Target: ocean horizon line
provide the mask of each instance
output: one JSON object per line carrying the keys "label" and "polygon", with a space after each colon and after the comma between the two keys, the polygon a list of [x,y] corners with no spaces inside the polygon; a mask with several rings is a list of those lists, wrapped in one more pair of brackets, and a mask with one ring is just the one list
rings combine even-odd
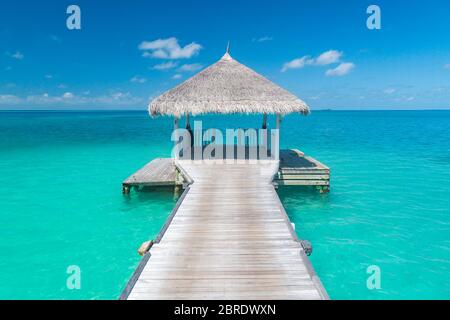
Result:
{"label": "ocean horizon line", "polygon": [[[19,113],[34,112],[65,112],[69,113],[74,112],[149,112],[145,109],[0,109],[0,113],[11,113],[15,112]],[[342,109],[325,108],[321,109],[311,109],[312,112],[361,112],[359,111],[373,112],[374,111],[381,112],[418,111],[442,111],[446,112],[450,111],[450,108],[444,109],[445,108],[425,109],[378,109],[374,108],[364,109]]]}

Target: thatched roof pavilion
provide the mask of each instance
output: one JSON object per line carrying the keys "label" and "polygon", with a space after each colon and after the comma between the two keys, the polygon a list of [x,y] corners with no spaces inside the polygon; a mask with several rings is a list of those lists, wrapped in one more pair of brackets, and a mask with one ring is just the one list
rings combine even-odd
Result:
{"label": "thatched roof pavilion", "polygon": [[[191,115],[197,115],[211,113],[221,114],[242,113],[263,114],[262,129],[267,129],[267,114],[276,114],[276,120],[277,138],[271,139],[271,147],[275,150],[276,157],[278,157],[279,147],[279,132],[282,115],[290,113],[299,113],[305,115],[309,114],[310,110],[306,103],[286,90],[280,87],[256,72],[230,57],[228,45],[227,52],[220,60],[177,86],[154,99],[149,106],[149,112],[152,116],[163,115],[174,116],[174,129],[179,129],[179,120],[181,116],[186,115],[186,127],[192,135],[189,119]],[[267,141],[263,139],[263,148],[268,148]],[[276,139],[276,148],[272,145]],[[195,136],[191,143],[196,140]]]}
{"label": "thatched roof pavilion", "polygon": [[196,115],[210,113],[228,114],[233,113],[252,113],[281,115],[291,113],[300,113],[305,115],[309,113],[309,107],[299,98],[232,58],[227,50],[226,54],[217,62],[170,90],[164,93],[152,101],[149,106],[149,111],[152,116],[159,115],[172,115],[177,118],[183,115]]}

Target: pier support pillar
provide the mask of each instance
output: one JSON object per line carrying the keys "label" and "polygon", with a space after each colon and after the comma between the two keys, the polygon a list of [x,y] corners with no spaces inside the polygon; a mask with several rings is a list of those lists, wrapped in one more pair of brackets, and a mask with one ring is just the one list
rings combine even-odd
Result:
{"label": "pier support pillar", "polygon": [[127,185],[123,185],[122,188],[123,195],[124,194],[129,194],[131,189],[131,186]]}

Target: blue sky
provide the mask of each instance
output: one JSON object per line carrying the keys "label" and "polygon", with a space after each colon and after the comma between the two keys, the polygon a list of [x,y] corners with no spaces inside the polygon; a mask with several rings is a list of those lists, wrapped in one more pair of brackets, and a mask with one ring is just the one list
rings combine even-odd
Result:
{"label": "blue sky", "polygon": [[[221,1],[205,0],[189,1],[99,0],[93,1],[77,0],[67,1],[41,0],[37,1],[5,0],[0,3],[0,109],[145,109],[150,99],[179,83],[220,58],[231,40],[231,56],[301,97],[314,109],[450,109],[450,3],[444,0],[412,1],[318,0],[300,1]],[[370,30],[366,27],[367,7],[372,3],[381,6],[382,30]],[[66,26],[66,8],[74,3],[81,8],[81,30],[68,30]]]}

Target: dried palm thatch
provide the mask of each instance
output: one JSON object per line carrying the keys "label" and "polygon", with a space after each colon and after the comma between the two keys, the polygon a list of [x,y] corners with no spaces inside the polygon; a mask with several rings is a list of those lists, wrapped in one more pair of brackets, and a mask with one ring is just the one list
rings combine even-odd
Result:
{"label": "dried palm thatch", "polygon": [[233,59],[227,52],[220,60],[174,88],[164,93],[152,101],[149,106],[150,115],[170,115],[179,116],[186,114],[223,113],[251,113],[284,114],[297,112],[307,115],[310,108],[301,100],[292,94],[254,71]]}

